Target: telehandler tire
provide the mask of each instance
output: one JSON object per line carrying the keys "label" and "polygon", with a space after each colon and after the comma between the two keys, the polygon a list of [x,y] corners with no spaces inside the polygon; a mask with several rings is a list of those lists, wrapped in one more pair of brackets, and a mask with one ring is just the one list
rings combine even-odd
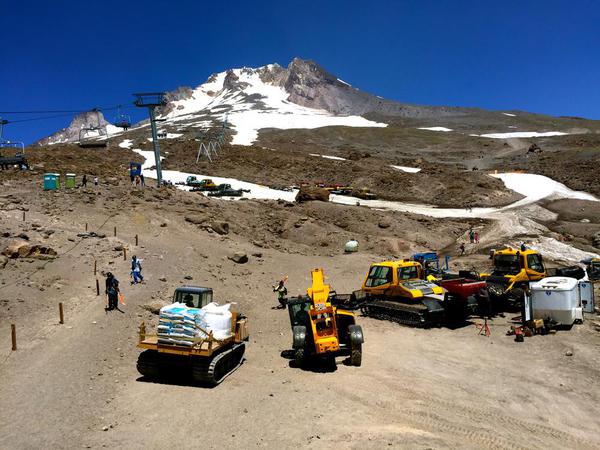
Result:
{"label": "telehandler tire", "polygon": [[305,349],[303,348],[296,348],[294,352],[294,360],[296,367],[300,367],[304,364],[305,360]]}

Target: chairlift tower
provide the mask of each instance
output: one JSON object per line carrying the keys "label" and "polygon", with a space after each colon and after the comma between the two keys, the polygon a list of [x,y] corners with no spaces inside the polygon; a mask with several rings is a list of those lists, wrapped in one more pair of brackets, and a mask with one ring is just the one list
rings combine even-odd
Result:
{"label": "chairlift tower", "polygon": [[137,98],[133,103],[138,107],[144,107],[148,108],[152,133],[153,145],[155,157],[155,164],[157,175],[157,182],[159,188],[162,184],[162,173],[160,155],[160,151],[157,131],[156,122],[161,120],[156,119],[155,108],[166,105],[165,92],[160,92],[158,93],[140,93],[132,94]]}

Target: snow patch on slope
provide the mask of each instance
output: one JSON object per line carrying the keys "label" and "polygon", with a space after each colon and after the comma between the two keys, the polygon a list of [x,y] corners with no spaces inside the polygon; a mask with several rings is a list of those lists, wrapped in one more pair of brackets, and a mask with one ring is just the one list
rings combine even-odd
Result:
{"label": "snow patch on slope", "polygon": [[422,170],[421,168],[409,167],[406,166],[390,165],[390,167],[408,173],[417,173]]}
{"label": "snow patch on slope", "polygon": [[494,133],[478,135],[472,135],[476,136],[497,139],[520,138],[543,137],[560,136],[570,134],[563,132],[553,131],[551,132],[516,132],[498,133]]}
{"label": "snow patch on slope", "polygon": [[424,130],[441,132],[450,132],[454,130],[445,127],[435,126],[433,127],[421,127],[417,129]]}
{"label": "snow patch on slope", "polygon": [[133,144],[133,141],[130,139],[126,139],[119,143],[119,147],[123,148],[130,149]]}

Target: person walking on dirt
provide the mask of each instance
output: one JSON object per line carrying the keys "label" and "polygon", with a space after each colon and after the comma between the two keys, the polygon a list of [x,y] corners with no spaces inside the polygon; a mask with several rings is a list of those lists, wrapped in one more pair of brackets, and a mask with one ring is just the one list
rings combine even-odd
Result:
{"label": "person walking on dirt", "polygon": [[460,256],[461,255],[462,257],[465,253],[465,244],[463,243],[461,243],[459,247],[459,248],[461,252]]}
{"label": "person walking on dirt", "polygon": [[110,271],[106,276],[106,289],[105,291],[107,296],[108,304],[107,308],[104,310],[109,311],[114,309],[118,309],[118,299],[120,292],[119,286],[119,282]]}
{"label": "person walking on dirt", "polygon": [[98,178],[96,175],[94,178],[94,185],[97,186],[98,186]]}
{"label": "person walking on dirt", "polygon": [[470,229],[469,232],[469,239],[471,244],[475,243],[474,242],[474,233],[473,229]]}
{"label": "person walking on dirt", "polygon": [[132,257],[131,264],[131,273],[133,280],[133,284],[141,283],[144,279],[141,273],[142,269],[141,264],[141,260],[139,260],[135,255]]}
{"label": "person walking on dirt", "polygon": [[478,232],[474,232],[474,240],[475,244],[478,244],[479,242],[479,234]]}
{"label": "person walking on dirt", "polygon": [[82,178],[82,187],[84,187],[84,189],[87,185],[87,177],[85,173]]}
{"label": "person walking on dirt", "polygon": [[277,286],[272,286],[273,288],[273,292],[277,292],[277,296],[279,304],[278,308],[282,309],[286,307],[286,303],[287,289],[285,286],[285,282],[287,279],[287,277],[283,278],[285,279],[280,280]]}

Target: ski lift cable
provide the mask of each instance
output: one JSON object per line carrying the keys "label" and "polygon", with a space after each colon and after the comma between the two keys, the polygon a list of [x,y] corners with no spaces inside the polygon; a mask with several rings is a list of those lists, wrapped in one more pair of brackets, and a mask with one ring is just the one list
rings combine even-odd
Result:
{"label": "ski lift cable", "polygon": [[[6,121],[9,123],[17,123],[42,120],[51,119],[70,116],[74,114],[78,114],[87,112],[96,111],[100,112],[105,111],[110,111],[118,109],[120,105],[112,106],[111,107],[95,108],[88,110],[74,110],[70,111],[48,110],[44,111],[40,110],[36,111],[10,111],[0,112],[0,114],[35,114],[56,113],[60,112],[62,114],[57,114],[49,116],[43,116],[25,119],[11,120]],[[122,110],[131,109],[135,108],[132,106],[130,107],[121,107]]]}

